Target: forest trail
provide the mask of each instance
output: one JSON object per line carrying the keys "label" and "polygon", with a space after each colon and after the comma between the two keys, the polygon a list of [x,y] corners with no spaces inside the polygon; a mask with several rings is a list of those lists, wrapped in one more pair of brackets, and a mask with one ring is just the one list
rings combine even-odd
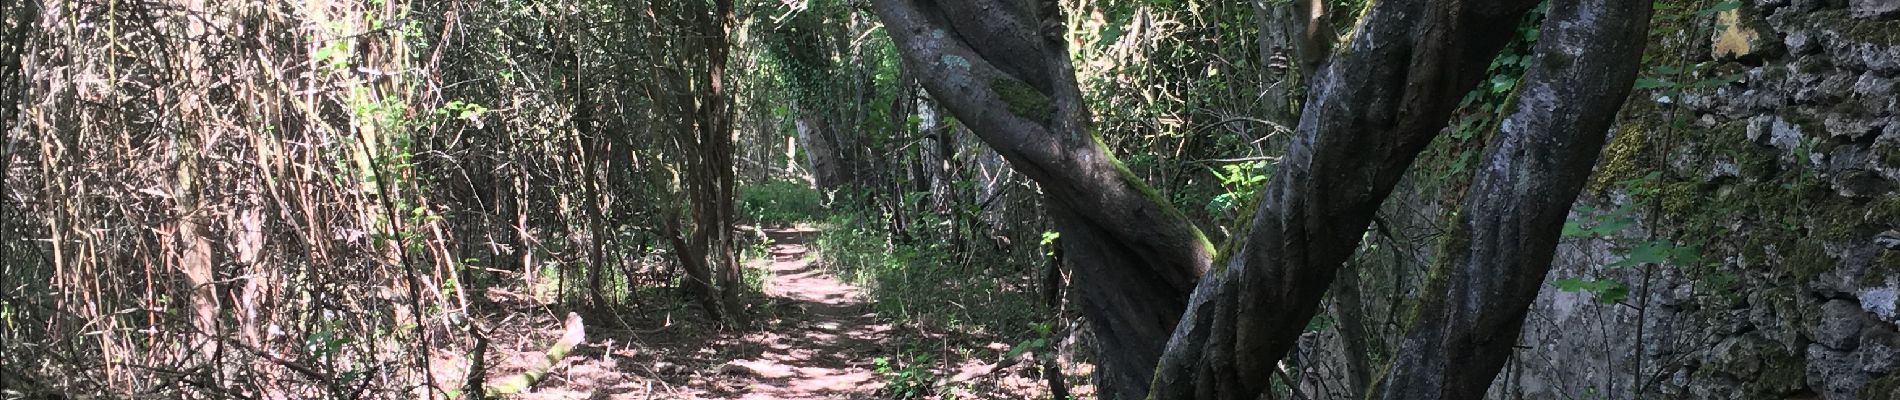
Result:
{"label": "forest trail", "polygon": [[[806,241],[818,231],[794,228],[765,230],[772,243],[769,259],[753,260],[746,267],[765,270],[766,309],[756,315],[753,330],[717,333],[689,324],[672,325],[671,320],[658,328],[606,329],[576,351],[541,386],[517,398],[532,399],[831,399],[876,398],[881,382],[873,370],[873,361],[891,340],[892,325],[880,322],[866,307],[862,289],[840,281],[819,267]],[[642,320],[656,316],[631,316]]]}
{"label": "forest trail", "polygon": [[872,396],[879,383],[871,370],[873,361],[889,338],[891,326],[879,323],[868,311],[860,288],[840,281],[817,267],[805,240],[816,231],[794,229],[766,230],[773,243],[769,251],[770,260],[762,266],[769,273],[764,290],[767,296],[796,308],[782,318],[769,322],[779,328],[748,335],[747,339],[768,346],[758,358],[728,362],[722,372],[734,372],[760,378],[743,399],[825,399]]}

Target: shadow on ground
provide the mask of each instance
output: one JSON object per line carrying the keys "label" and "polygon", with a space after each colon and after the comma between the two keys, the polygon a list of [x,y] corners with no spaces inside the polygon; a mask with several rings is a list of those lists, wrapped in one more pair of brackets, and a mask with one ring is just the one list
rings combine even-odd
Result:
{"label": "shadow on ground", "polygon": [[[763,298],[750,305],[755,325],[743,333],[714,329],[691,308],[675,308],[668,311],[625,312],[588,315],[588,342],[576,349],[535,389],[516,398],[533,399],[866,399],[890,397],[878,391],[884,382],[875,371],[874,359],[896,353],[893,326],[872,315],[861,289],[835,279],[815,265],[807,241],[818,232],[807,228],[766,230],[772,242],[769,259],[751,260],[746,267],[768,271]],[[984,390],[963,390],[962,398],[1037,398],[1046,396],[1026,364],[1000,367],[995,362],[1009,347],[995,343],[974,347],[981,353],[939,364],[940,384]],[[552,312],[519,326],[530,328],[496,345],[503,360],[490,374],[500,376],[518,371],[540,352],[535,343],[549,343],[560,327]],[[945,342],[982,341],[976,338],[950,338],[950,334],[910,332],[921,337],[939,338]]]}

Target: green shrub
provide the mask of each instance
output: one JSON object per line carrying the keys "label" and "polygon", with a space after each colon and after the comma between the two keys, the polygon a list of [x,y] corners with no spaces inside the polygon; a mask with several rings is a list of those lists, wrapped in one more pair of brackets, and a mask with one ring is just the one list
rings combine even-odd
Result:
{"label": "green shrub", "polygon": [[937,392],[935,386],[936,376],[928,367],[931,361],[929,354],[917,354],[907,361],[901,355],[894,359],[890,357],[878,357],[873,360],[876,372],[887,384],[878,392],[892,399],[913,399],[924,398]]}
{"label": "green shrub", "polygon": [[786,225],[813,221],[824,212],[818,191],[802,182],[784,181],[774,181],[764,183],[742,186],[738,191],[740,212],[744,222],[765,225]]}
{"label": "green shrub", "polygon": [[[984,268],[959,262],[952,254],[947,240],[918,240],[910,244],[899,244],[892,240],[888,232],[876,225],[878,219],[860,217],[851,213],[840,213],[827,220],[814,244],[824,264],[844,279],[867,289],[872,306],[879,315],[901,323],[930,325],[974,333],[1013,336],[1026,333],[1025,328],[1040,320],[1045,309],[1036,301],[1031,280],[1025,277],[995,276],[984,272]],[[935,226],[921,221],[920,226]]]}

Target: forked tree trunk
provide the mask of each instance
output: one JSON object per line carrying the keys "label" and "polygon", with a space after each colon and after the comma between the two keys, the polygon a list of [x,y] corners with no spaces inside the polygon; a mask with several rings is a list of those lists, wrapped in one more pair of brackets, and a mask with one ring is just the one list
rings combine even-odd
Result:
{"label": "forked tree trunk", "polygon": [[[1521,16],[1538,2],[1529,0],[1393,0],[1374,3],[1348,44],[1331,57],[1300,57],[1311,72],[1309,95],[1284,161],[1265,190],[1249,231],[1225,267],[1200,279],[1180,316],[1183,283],[1205,269],[1208,251],[1187,223],[1114,162],[1094,139],[1060,37],[1038,33],[1039,15],[1025,0],[982,0],[951,5],[929,0],[880,0],[875,6],[905,59],[934,96],[1017,169],[1041,184],[1075,270],[1075,281],[1085,312],[1101,338],[1100,395],[1113,399],[1256,399],[1315,312],[1337,269],[1353,254],[1377,209],[1419,153],[1440,133],[1459,100],[1485,76],[1490,62],[1513,35]],[[1537,157],[1564,157],[1558,164],[1550,190],[1566,190],[1571,174],[1584,174],[1601,141],[1602,126],[1585,123],[1615,114],[1595,96],[1618,94],[1575,88],[1529,99],[1520,108],[1583,134],[1598,134],[1594,142],[1525,138]],[[1646,15],[1626,0],[1600,16],[1566,15],[1552,28],[1595,40],[1641,42],[1640,32],[1630,39],[1627,26],[1646,24]],[[1628,89],[1634,61],[1620,55],[1580,64],[1575,52],[1548,56],[1544,67],[1565,79]],[[1514,334],[1524,306],[1511,294],[1483,315],[1509,324],[1476,325],[1482,335]],[[1549,256],[1518,260],[1535,266],[1534,276],[1502,283],[1533,295]],[[1558,224],[1576,190],[1533,205],[1539,218],[1554,211]],[[1488,382],[1496,368],[1441,373],[1472,374],[1456,379]],[[1473,346],[1468,357],[1501,357],[1509,348]],[[1486,259],[1481,271],[1513,271],[1510,258]],[[1173,327],[1165,347],[1158,342],[1156,326]],[[1526,118],[1524,129],[1554,126]],[[1451,318],[1445,331],[1470,328]],[[1519,231],[1501,230],[1480,237],[1500,238]],[[1589,97],[1576,104],[1561,104],[1570,95]],[[1580,10],[1567,3],[1552,15]],[[1309,24],[1305,39],[1320,39]],[[1556,112],[1575,112],[1562,118],[1548,116]],[[1409,379],[1404,372],[1387,379]]]}
{"label": "forked tree trunk", "polygon": [[1212,248],[1197,228],[1115,161],[1095,136],[1062,39],[1039,32],[1040,22],[1062,20],[1021,0],[976,0],[957,2],[886,0],[874,4],[910,70],[936,100],[1006,159],[1018,171],[1038,182],[1062,236],[1064,251],[1071,262],[1082,308],[1102,346],[1097,373],[1103,398],[1142,398],[1165,339],[1179,318],[1189,288],[1209,264]]}

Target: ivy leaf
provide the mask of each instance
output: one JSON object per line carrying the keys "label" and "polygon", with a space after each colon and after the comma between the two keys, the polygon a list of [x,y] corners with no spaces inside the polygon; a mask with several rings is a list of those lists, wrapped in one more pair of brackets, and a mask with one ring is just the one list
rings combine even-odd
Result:
{"label": "ivy leaf", "polygon": [[1577,278],[1565,278],[1553,281],[1552,285],[1565,292],[1589,292],[1593,294],[1598,302],[1604,304],[1614,304],[1628,298],[1628,287],[1615,280],[1604,280]]}
{"label": "ivy leaf", "polygon": [[1490,81],[1490,91],[1494,93],[1507,93],[1516,85],[1516,79],[1507,75],[1501,74],[1499,75],[1494,75]]}

